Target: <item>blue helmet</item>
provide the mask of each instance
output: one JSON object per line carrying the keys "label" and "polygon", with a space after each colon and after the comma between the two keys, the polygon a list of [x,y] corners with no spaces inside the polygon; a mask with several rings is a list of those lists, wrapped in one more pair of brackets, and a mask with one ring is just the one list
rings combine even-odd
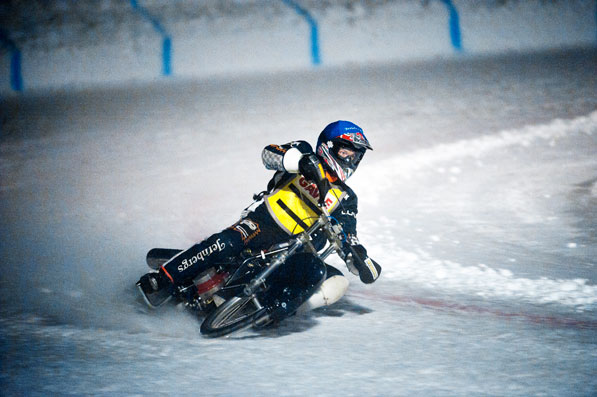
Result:
{"label": "blue helmet", "polygon": [[[333,171],[340,180],[345,181],[354,173],[367,149],[372,150],[372,148],[364,134],[361,128],[352,122],[340,120],[332,123],[325,127],[320,134],[317,142],[316,151],[331,171]],[[346,156],[342,150],[343,148],[350,149],[354,154]]]}

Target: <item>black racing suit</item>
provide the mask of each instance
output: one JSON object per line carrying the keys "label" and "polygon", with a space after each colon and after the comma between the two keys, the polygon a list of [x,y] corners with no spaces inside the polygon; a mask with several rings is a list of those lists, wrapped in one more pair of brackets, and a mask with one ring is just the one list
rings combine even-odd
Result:
{"label": "black racing suit", "polygon": [[[260,201],[254,210],[245,212],[239,221],[229,227],[182,252],[162,266],[160,273],[164,274],[175,286],[185,284],[215,264],[226,263],[226,259],[237,256],[245,249],[256,251],[267,249],[274,244],[287,240],[290,236],[300,233],[314,223],[320,214],[318,207],[319,192],[316,186],[300,174],[287,172],[284,168],[283,159],[286,152],[294,147],[304,154],[312,153],[312,147],[305,141],[296,141],[281,145],[269,145],[263,149],[262,158],[265,167],[277,171],[268,184],[267,190],[258,195]],[[349,244],[357,244],[356,231],[357,197],[351,189],[339,180],[335,180],[331,184],[325,200],[329,213],[342,224]],[[321,269],[286,269],[292,282],[309,286],[309,296],[325,277],[325,267]]]}

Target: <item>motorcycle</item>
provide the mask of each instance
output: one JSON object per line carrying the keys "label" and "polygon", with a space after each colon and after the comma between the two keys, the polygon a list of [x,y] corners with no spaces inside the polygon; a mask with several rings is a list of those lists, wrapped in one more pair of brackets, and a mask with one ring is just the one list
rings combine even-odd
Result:
{"label": "motorcycle", "polygon": [[[245,252],[238,258],[233,258],[227,263],[217,264],[201,273],[189,284],[178,287],[176,291],[158,291],[154,294],[146,294],[138,283],[137,285],[146,303],[151,307],[156,308],[173,299],[201,315],[206,315],[200,327],[200,333],[206,337],[219,337],[250,328],[258,329],[281,321],[309,303],[307,300],[322,299],[320,287],[326,278],[343,274],[323,261],[334,252],[345,258],[342,248],[346,238],[341,225],[322,207],[322,213],[310,227],[286,241],[258,253]],[[147,262],[151,269],[157,270],[166,262],[182,251],[174,249],[154,248],[147,254]],[[342,297],[349,283],[342,277],[344,281],[340,288]],[[316,244],[314,238],[321,240],[322,234],[325,238],[322,244]]]}

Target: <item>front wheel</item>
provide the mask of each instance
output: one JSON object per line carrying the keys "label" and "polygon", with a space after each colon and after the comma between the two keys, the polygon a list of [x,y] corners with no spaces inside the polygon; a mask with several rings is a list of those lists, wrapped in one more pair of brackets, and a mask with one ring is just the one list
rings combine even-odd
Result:
{"label": "front wheel", "polygon": [[240,331],[258,324],[264,324],[269,320],[269,316],[265,307],[258,307],[253,300],[253,297],[241,296],[235,296],[224,303],[206,317],[200,328],[201,334],[207,337],[219,337],[231,334],[231,333]]}

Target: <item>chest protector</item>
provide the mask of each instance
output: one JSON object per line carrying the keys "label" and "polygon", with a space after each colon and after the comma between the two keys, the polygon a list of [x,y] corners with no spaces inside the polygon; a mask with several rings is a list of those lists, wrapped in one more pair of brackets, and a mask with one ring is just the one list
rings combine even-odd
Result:
{"label": "chest protector", "polygon": [[[266,206],[271,216],[281,228],[289,234],[299,234],[312,225],[317,219],[321,212],[318,207],[319,192],[316,185],[309,182],[301,175],[298,175],[287,183],[279,187],[264,198]],[[347,193],[337,186],[332,185],[325,198],[325,206],[330,214],[337,208],[339,203]]]}

